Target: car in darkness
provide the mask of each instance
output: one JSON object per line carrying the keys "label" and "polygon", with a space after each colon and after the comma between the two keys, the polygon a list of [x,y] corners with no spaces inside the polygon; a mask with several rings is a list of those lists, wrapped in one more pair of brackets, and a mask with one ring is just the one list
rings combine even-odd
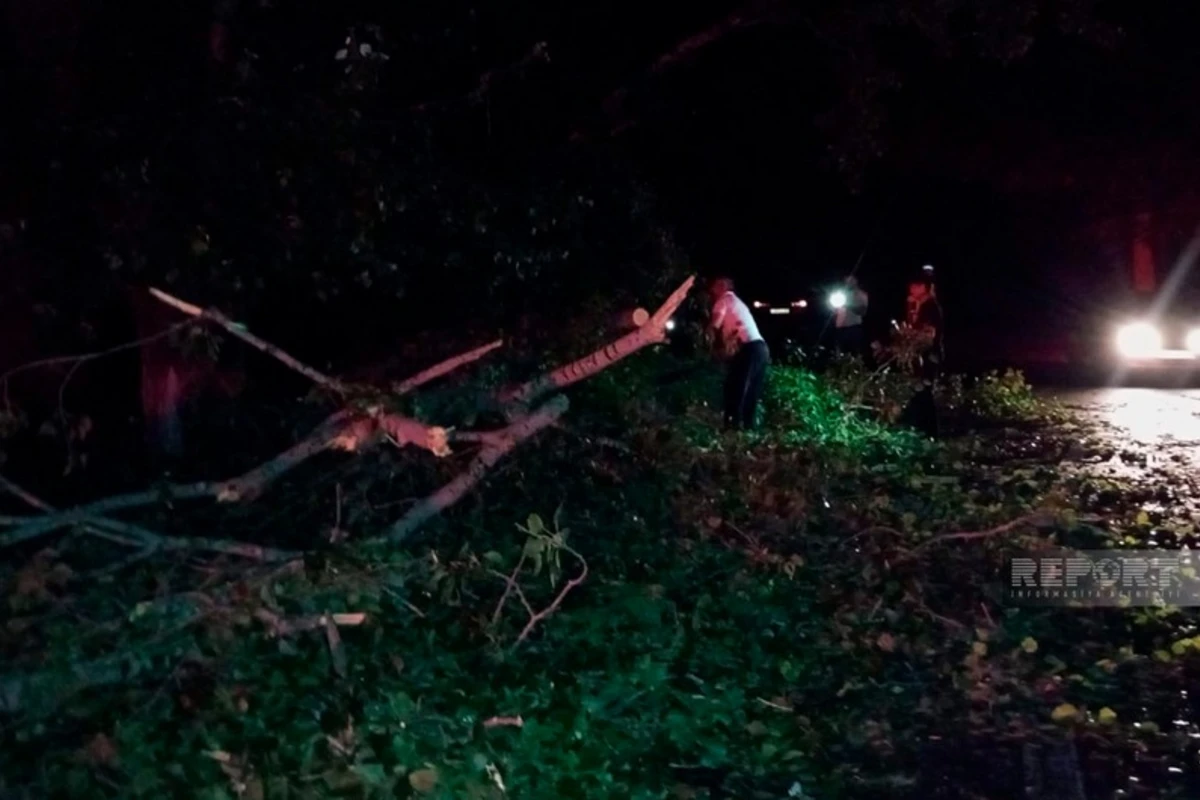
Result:
{"label": "car in darkness", "polygon": [[828,316],[828,310],[823,307],[817,294],[808,289],[790,292],[786,290],[781,291],[752,293],[743,299],[749,305],[762,334],[770,345],[778,347],[793,345],[807,346],[816,341],[823,323]]}
{"label": "car in darkness", "polygon": [[1154,296],[1128,298],[1088,314],[1089,321],[1072,339],[1072,361],[1105,372],[1109,380],[1120,381],[1133,377],[1170,377],[1184,379],[1200,377],[1200,302],[1194,291],[1161,292]]}

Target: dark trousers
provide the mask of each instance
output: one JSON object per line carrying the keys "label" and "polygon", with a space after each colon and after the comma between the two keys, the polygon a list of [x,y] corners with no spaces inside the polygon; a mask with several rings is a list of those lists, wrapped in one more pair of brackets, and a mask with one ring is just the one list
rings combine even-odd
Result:
{"label": "dark trousers", "polygon": [[865,346],[865,337],[862,325],[855,325],[835,329],[835,349],[849,355],[864,356]]}
{"label": "dark trousers", "polygon": [[942,359],[941,353],[935,351],[924,355],[918,368],[918,376],[921,384],[919,389],[910,400],[902,412],[900,418],[901,424],[912,427],[927,436],[936,438],[939,434],[938,414],[934,396],[934,386],[941,373]]}
{"label": "dark trousers", "polygon": [[724,390],[724,417],[726,427],[750,429],[755,426],[757,408],[762,396],[765,385],[766,371],[770,361],[768,345],[763,340],[743,344],[729,363]]}

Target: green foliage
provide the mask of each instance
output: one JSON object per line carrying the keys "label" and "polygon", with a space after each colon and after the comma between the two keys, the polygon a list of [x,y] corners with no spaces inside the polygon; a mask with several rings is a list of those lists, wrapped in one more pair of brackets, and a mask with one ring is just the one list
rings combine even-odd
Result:
{"label": "green foliage", "polygon": [[[301,569],[228,571],[199,585],[153,561],[108,582],[73,578],[95,555],[52,550],[4,578],[12,615],[0,633],[6,666],[0,696],[21,695],[24,713],[10,721],[0,743],[0,786],[52,797],[86,788],[93,797],[626,797],[703,796],[926,797],[930,781],[991,797],[1004,796],[984,770],[944,779],[936,770],[995,759],[995,750],[974,754],[971,743],[1037,737],[1044,727],[1079,726],[1119,753],[1168,742],[1137,721],[1171,729],[1176,663],[1193,657],[1177,613],[1127,615],[1005,608],[991,592],[1009,548],[1079,534],[1061,498],[1073,497],[1084,513],[1104,492],[1048,468],[991,468],[982,458],[1012,438],[930,443],[854,412],[825,381],[800,368],[773,368],[764,430],[752,436],[715,433],[719,371],[659,353],[622,364],[580,389],[566,430],[549,432],[431,532],[437,536],[407,550],[355,543],[310,557]],[[1050,522],[970,542],[936,542],[941,532],[989,529],[1038,507],[1057,510]],[[332,637],[319,626],[282,635],[268,621],[365,613]],[[953,758],[927,758],[933,740],[954,743]],[[1155,523],[1130,514],[1129,536]],[[310,513],[287,522],[311,530]],[[1027,409],[1010,401],[989,409]]]}
{"label": "green foliage", "polygon": [[1061,418],[1061,412],[1051,404],[1038,397],[1020,372],[1011,368],[1001,373],[994,370],[972,380],[965,379],[961,376],[952,376],[944,388],[943,396],[949,406],[958,411],[985,420],[1026,421],[1056,419]]}

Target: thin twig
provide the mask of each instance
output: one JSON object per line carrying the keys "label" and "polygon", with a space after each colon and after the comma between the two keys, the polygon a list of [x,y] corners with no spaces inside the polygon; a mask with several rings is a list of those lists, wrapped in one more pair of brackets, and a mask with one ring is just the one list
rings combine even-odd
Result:
{"label": "thin twig", "polygon": [[966,541],[983,539],[1006,534],[1045,518],[1046,512],[1041,511],[1030,513],[989,529],[978,531],[959,532],[942,534],[931,538],[907,552],[907,556],[911,557],[931,546],[949,541]]}
{"label": "thin twig", "polygon": [[565,598],[572,590],[584,582],[588,574],[588,566],[586,560],[575,550],[564,545],[563,549],[580,561],[582,569],[579,575],[569,581],[554,599],[549,606],[533,615],[528,621],[516,640],[514,646],[519,645],[531,634],[536,625],[557,611]]}
{"label": "thin twig", "polygon": [[489,570],[492,574],[501,578],[506,583],[506,587],[494,610],[492,617],[492,625],[495,626],[498,622],[505,605],[511,593],[516,587],[516,578],[524,564],[527,557],[527,553],[523,550],[520,558],[516,566],[509,576],[494,570]]}
{"label": "thin twig", "polygon": [[100,351],[75,355],[51,357],[30,362],[15,367],[0,375],[0,384],[7,386],[8,380],[15,375],[36,368],[66,364],[77,364],[108,356],[131,349],[137,348],[168,336],[173,333],[194,323],[190,320],[174,324],[157,333],[153,334]]}
{"label": "thin twig", "polygon": [[53,512],[54,510],[52,506],[0,474],[0,487],[32,507],[45,512]]}
{"label": "thin twig", "polygon": [[845,547],[860,538],[867,537],[877,534],[886,534],[902,538],[906,535],[903,532],[890,526],[875,525],[864,529],[854,534],[843,541],[841,546]]}
{"label": "thin twig", "polygon": [[980,608],[988,624],[989,628],[995,628],[996,625],[987,607],[986,603],[980,602]]}

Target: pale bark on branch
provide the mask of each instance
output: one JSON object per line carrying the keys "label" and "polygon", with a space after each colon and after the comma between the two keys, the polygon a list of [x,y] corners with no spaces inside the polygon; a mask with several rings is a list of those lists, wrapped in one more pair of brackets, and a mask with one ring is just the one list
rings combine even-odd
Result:
{"label": "pale bark on branch", "polygon": [[210,499],[225,503],[250,501],[260,495],[270,483],[316,454],[332,449],[358,451],[371,444],[382,434],[398,445],[415,445],[440,456],[448,455],[447,432],[443,428],[426,425],[406,417],[377,411],[362,415],[344,411],[330,416],[308,437],[274,458],[238,477],[222,481],[163,486],[155,489],[110,497],[74,508],[36,516],[18,518],[12,529],[0,535],[0,548],[12,546],[72,525],[94,523],[112,512],[181,500]]}
{"label": "pale bark on branch", "polygon": [[284,637],[297,633],[325,628],[330,623],[337,626],[357,627],[363,624],[368,617],[362,612],[324,614],[295,618],[285,618],[265,608],[259,608],[254,613],[255,618],[262,622],[274,637]]}
{"label": "pale bark on branch", "polygon": [[[89,535],[125,546],[140,548],[139,558],[159,552],[188,550],[203,551],[233,555],[260,561],[282,561],[297,557],[298,553],[270,548],[234,540],[206,537],[177,537],[160,534],[138,525],[94,514],[79,514],[70,524],[80,524]],[[34,507],[46,513],[46,517],[19,518],[24,525],[31,526],[52,516],[63,516],[54,507],[8,479],[0,475],[0,487]],[[0,544],[8,543],[8,535],[0,538]],[[14,537],[15,543],[26,539]],[[0,520],[0,524],[5,524],[7,520]],[[46,533],[57,528],[49,528]]]}
{"label": "pale bark on branch", "polygon": [[249,332],[245,327],[231,320],[215,309],[205,309],[177,298],[151,286],[149,292],[160,301],[190,316],[211,321],[223,328],[231,334],[272,357],[318,384],[344,395],[350,388],[338,379],[328,376],[298,360],[278,347]]}
{"label": "pale bark on branch", "polygon": [[[9,547],[73,525],[91,525],[116,533],[130,534],[146,548],[176,549],[189,540],[161,536],[127,523],[106,518],[111,512],[175,501],[207,498],[226,503],[254,500],[270,483],[315,455],[330,449],[357,452],[385,437],[398,446],[415,445],[441,457],[449,454],[449,431],[375,407],[364,411],[345,409],[330,416],[302,441],[241,476],[222,481],[163,486],[151,490],[109,497],[71,509],[50,512],[40,516],[0,519],[10,530],[0,535],[0,548]],[[505,454],[544,428],[555,424],[568,408],[566,396],[555,397],[535,411],[517,414],[514,409],[526,409],[548,394],[586,379],[642,348],[665,341],[668,321],[685,299],[695,280],[693,275],[683,282],[643,325],[593,353],[524,384],[502,398],[508,407],[510,423],[505,429],[454,435],[457,441],[474,441],[482,447],[465,471],[414,506],[383,535],[387,539],[399,542],[435,515],[461,500]],[[348,385],[312,369],[214,310],[206,310],[156,289],[150,289],[152,296],[190,316],[211,320],[246,342],[326,387],[345,394]],[[411,391],[497,349],[502,342],[494,341],[428,368],[394,387],[397,393]],[[291,553],[221,540],[196,539],[192,547],[268,560],[291,558]]]}
{"label": "pale bark on branch", "polygon": [[383,537],[393,542],[401,542],[426,522],[455,504],[481,481],[485,474],[518,445],[543,429],[552,425],[567,411],[569,404],[565,396],[560,395],[551,399],[541,407],[501,431],[493,432],[489,440],[463,472],[432,494],[415,504],[403,517],[388,528]]}
{"label": "pale bark on branch", "polygon": [[501,399],[506,403],[519,406],[526,405],[551,392],[560,390],[586,379],[611,366],[618,361],[647,346],[665,341],[667,332],[667,323],[686,297],[695,282],[695,276],[689,276],[654,313],[646,324],[586,356],[526,383],[505,394]]}
{"label": "pale bark on branch", "polygon": [[392,390],[394,394],[402,395],[412,391],[466,364],[476,361],[504,344],[501,339],[495,341],[459,355],[435,365],[409,378],[394,384]]}

